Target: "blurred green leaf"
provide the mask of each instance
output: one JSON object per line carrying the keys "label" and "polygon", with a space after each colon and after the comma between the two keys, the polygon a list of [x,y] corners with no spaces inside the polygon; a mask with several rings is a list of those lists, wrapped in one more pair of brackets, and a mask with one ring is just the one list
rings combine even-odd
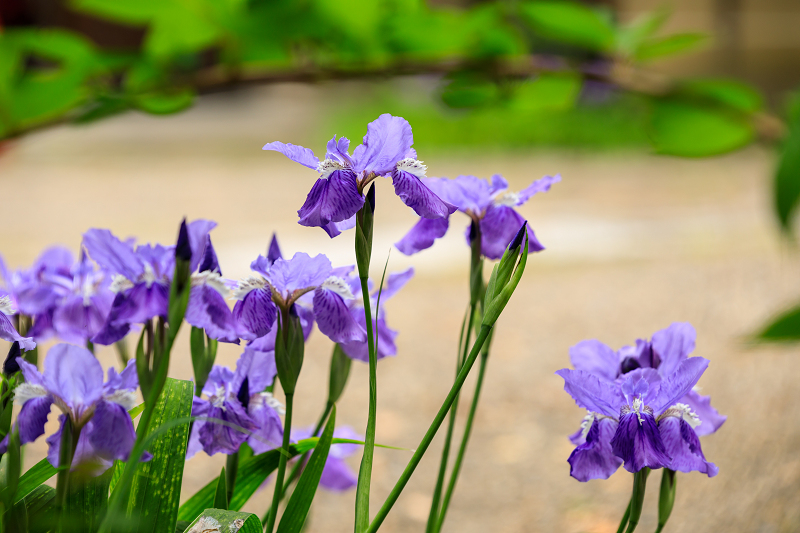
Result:
{"label": "blurred green leaf", "polygon": [[594,10],[584,5],[578,3],[562,1],[535,1],[522,4],[521,13],[537,33],[545,37],[556,41],[586,47],[594,50],[607,51],[614,45],[615,33],[614,29],[607,19]]}
{"label": "blurred green leaf", "polygon": [[616,50],[626,55],[630,55],[634,53],[642,43],[660,29],[670,16],[670,11],[665,5],[653,11],[642,14],[630,23],[618,29],[616,37]]}
{"label": "blurred green leaf", "polygon": [[578,74],[566,72],[564,73],[544,73],[534,79],[526,81],[517,88],[515,95],[514,106],[521,110],[529,111],[552,110],[566,110],[573,107],[580,92],[582,81]]}
{"label": "blurred green leaf", "polygon": [[792,342],[800,340],[800,305],[783,313],[769,323],[757,336],[757,340],[780,342]]}
{"label": "blurred green leaf", "polygon": [[467,23],[467,17],[463,11],[444,8],[424,9],[410,12],[402,11],[396,13],[386,21],[388,42],[392,49],[402,57],[419,61],[434,61],[449,57],[455,59],[467,56],[467,51],[470,44],[470,29]]}
{"label": "blurred green leaf", "polygon": [[761,110],[764,104],[762,95],[755,89],[749,85],[740,81],[725,79],[699,79],[685,82],[682,86],[682,90],[689,94],[702,97],[744,112],[751,113]]}
{"label": "blurred green leaf", "polygon": [[52,531],[56,524],[57,513],[55,507],[55,489],[46,485],[39,485],[25,497],[24,502],[28,517],[28,521],[29,533],[43,533]]}
{"label": "blurred green leaf", "polygon": [[227,491],[225,468],[223,467],[220,475],[217,481],[214,499],[214,508],[226,510],[228,509]]}
{"label": "blurred green leaf", "polygon": [[785,231],[790,232],[792,223],[800,196],[800,114],[796,114],[789,126],[788,132],[781,144],[777,169],[775,174],[773,190],[775,207],[781,226]]}
{"label": "blurred green leaf", "polygon": [[88,476],[82,479],[71,475],[69,492],[67,502],[68,526],[61,527],[63,532],[90,533],[97,530],[107,509],[109,492],[109,484],[114,470],[110,469],[100,475],[95,477]]}
{"label": "blurred green leaf", "polygon": [[653,110],[651,118],[652,140],[656,151],[663,154],[691,157],[702,157],[725,153],[747,145],[754,138],[754,128],[750,121],[726,110],[673,99],[662,99],[653,101]]}
{"label": "blurred green leaf", "polygon": [[698,33],[682,33],[667,36],[662,38],[652,40],[641,44],[636,51],[634,56],[637,61],[645,62],[664,57],[675,55],[693,50],[707,43],[709,39],[707,35]]}
{"label": "blurred green leaf", "polygon": [[[141,463],[136,471],[126,512],[137,520],[137,533],[154,533],[174,531],[179,507],[181,482],[184,468],[189,428],[188,424],[182,424],[170,428],[157,436],[147,450],[154,455],[150,461]],[[160,426],[169,424],[172,420],[190,417],[193,398],[193,386],[191,382],[168,378],[154,412],[150,427],[150,435],[159,430]]]}
{"label": "blurred green leaf", "polygon": [[191,106],[194,102],[195,94],[193,90],[177,88],[168,92],[160,93],[151,93],[139,95],[135,98],[136,105],[141,110],[153,114],[172,114],[183,110]]}
{"label": "blurred green leaf", "polygon": [[321,478],[328,456],[334,431],[336,414],[336,407],[334,406],[319,441],[305,467],[285,509],[277,529],[277,533],[301,533]]}
{"label": "blurred green leaf", "polygon": [[46,457],[37,463],[23,474],[20,477],[15,498],[15,503],[20,501],[25,498],[35,490],[39,486],[51,478],[56,475],[56,469],[50,463]]}
{"label": "blurred green leaf", "polygon": [[473,108],[486,105],[496,101],[499,95],[499,91],[497,85],[492,81],[466,73],[461,73],[452,76],[449,82],[442,91],[441,96],[443,102],[448,106],[454,108]]}

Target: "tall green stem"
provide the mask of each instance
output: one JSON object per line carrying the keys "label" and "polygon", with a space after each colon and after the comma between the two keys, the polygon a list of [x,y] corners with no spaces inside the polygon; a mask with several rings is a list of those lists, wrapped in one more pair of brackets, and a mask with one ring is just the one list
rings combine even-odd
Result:
{"label": "tall green stem", "polygon": [[641,515],[646,487],[646,479],[651,469],[645,467],[634,474],[633,492],[629,509],[629,519],[626,533],[633,533],[637,526]]}
{"label": "tall green stem", "polygon": [[60,515],[60,526],[66,525],[65,520],[68,520],[67,513],[67,507],[69,488],[69,481],[71,466],[81,432],[81,428],[75,426],[70,416],[66,416],[61,435],[59,455],[59,470],[57,474],[56,493],[56,503],[58,507]]}
{"label": "tall green stem", "polygon": [[406,485],[436,434],[466,379],[493,327],[483,324],[478,336],[451,389],[430,426],[401,476],[366,531],[370,533],[376,532],[386,517]]}
{"label": "tall green stem", "polygon": [[293,393],[285,393],[286,407],[286,411],[284,425],[284,430],[281,454],[280,455],[277,475],[273,498],[265,530],[266,533],[272,533],[277,515],[277,509],[282,497],[284,480],[288,454],[289,454],[291,426],[292,420],[293,398]]}
{"label": "tall green stem", "polygon": [[447,488],[443,501],[436,526],[433,531],[437,532],[441,530],[456,484],[464,458],[479,400],[488,359],[488,352],[484,351],[481,358],[475,391],[470,408],[463,435]]}
{"label": "tall green stem", "polygon": [[227,455],[225,471],[226,473],[226,481],[227,501],[231,503],[233,495],[239,463],[239,451],[235,453]]}
{"label": "tall green stem", "polygon": [[616,533],[624,533],[625,529],[627,526],[630,515],[631,504],[629,500],[628,506],[627,504],[626,510],[621,520]]}
{"label": "tall green stem", "polygon": [[356,533],[366,530],[369,524],[369,498],[375,438],[377,410],[377,355],[375,351],[371,310],[369,299],[368,276],[360,275],[361,284],[364,301],[364,308],[367,330],[369,357],[369,400],[368,417],[362,459],[359,472],[356,497],[355,528]]}

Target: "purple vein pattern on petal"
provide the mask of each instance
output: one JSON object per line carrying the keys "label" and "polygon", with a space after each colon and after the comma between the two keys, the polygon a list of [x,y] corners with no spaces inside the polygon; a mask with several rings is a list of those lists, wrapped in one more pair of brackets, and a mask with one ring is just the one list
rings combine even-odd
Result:
{"label": "purple vein pattern on petal", "polygon": [[619,359],[616,353],[608,346],[598,340],[585,340],[570,348],[569,353],[572,364],[577,370],[582,370],[602,377],[607,380],[612,381],[616,379],[619,369]]}
{"label": "purple vein pattern on petal", "polygon": [[[484,217],[480,222],[482,238],[482,252],[485,257],[492,259],[500,259],[510,243],[525,222],[524,218],[512,208],[507,206],[489,206]],[[543,250],[544,248],[537,240],[532,230],[528,228],[527,232],[529,244],[529,253]],[[467,241],[469,238],[469,227],[467,233]]]}
{"label": "purple vein pattern on petal", "polygon": [[203,257],[207,242],[209,232],[217,226],[217,222],[203,219],[198,219],[187,224],[187,229],[190,247],[192,252],[190,264],[190,272],[194,272],[198,267]]}
{"label": "purple vein pattern on petal", "polygon": [[622,460],[614,455],[611,445],[611,441],[618,427],[617,421],[610,418],[602,417],[593,421],[584,443],[577,446],[568,459],[570,466],[570,475],[576,479],[583,482],[593,479],[607,479],[622,465]]}
{"label": "purple vein pattern on petal", "polygon": [[449,224],[449,217],[445,217],[438,219],[433,219],[421,218],[401,240],[395,243],[395,247],[402,253],[406,255],[412,255],[428,248],[434,244],[435,240],[444,236],[448,230]]}
{"label": "purple vein pattern on petal", "polygon": [[420,178],[411,173],[400,170],[396,170],[392,173],[395,192],[407,206],[411,207],[419,216],[430,219],[441,218],[453,213],[457,207],[445,201],[437,195],[422,182]]}
{"label": "purple vein pattern on petal", "polygon": [[312,227],[323,227],[333,222],[342,222],[355,215],[364,203],[364,197],[359,193],[355,174],[349,170],[334,170],[327,179],[318,179],[312,187],[304,203],[298,211],[300,225]]}
{"label": "purple vein pattern on petal", "polygon": [[664,378],[659,387],[656,396],[648,402],[656,414],[659,414],[677,402],[691,391],[707,368],[710,362],[707,359],[700,357],[693,357],[683,361],[672,375]]}
{"label": "purple vein pattern on petal", "polygon": [[97,404],[95,413],[92,419],[93,425],[93,430],[88,436],[91,444],[99,456],[107,460],[127,460],[136,439],[136,435],[130,415],[121,405],[112,402],[102,401]]}
{"label": "purple vein pattern on petal", "polygon": [[702,451],[700,442],[697,435],[688,423],[678,417],[666,416],[659,423],[660,434],[666,451],[671,458],[670,469],[686,473],[696,471],[706,474],[710,477],[714,477],[718,472],[718,467],[714,464],[707,461]]}
{"label": "purple vein pattern on petal", "polygon": [[34,441],[45,432],[45,426],[51,407],[53,401],[52,397],[48,395],[27,400],[22,407],[17,418],[17,425],[19,429],[20,443],[25,444]]}
{"label": "purple vein pattern on petal", "polygon": [[319,159],[314,154],[312,150],[304,147],[275,141],[267,144],[263,146],[262,150],[269,150],[278,151],[293,161],[312,169],[316,170],[319,163]]}
{"label": "purple vein pattern on petal", "polygon": [[280,259],[273,264],[268,274],[268,279],[272,284],[282,295],[296,290],[319,286],[331,275],[332,267],[330,261],[325,255],[321,254],[312,257],[305,253],[297,252],[290,260]]}
{"label": "purple vein pattern on petal", "polygon": [[56,345],[51,348],[45,361],[44,379],[48,390],[62,399],[73,412],[80,417],[83,409],[94,404],[101,398],[103,386],[103,370],[101,365],[93,355],[85,348],[62,343]]}
{"label": "purple vein pattern on petal", "polygon": [[83,245],[91,257],[102,267],[113,273],[118,273],[130,280],[136,280],[144,271],[144,267],[139,256],[135,253],[131,244],[122,242],[107,229],[89,229],[83,236]]}
{"label": "purple vein pattern on petal", "polygon": [[654,353],[660,358],[661,362],[659,368],[663,375],[670,376],[695,348],[696,331],[692,325],[688,323],[673,323],[669,327],[655,333],[652,338],[652,345]]}
{"label": "purple vein pattern on petal", "polygon": [[611,442],[614,453],[624,461],[624,468],[630,472],[635,473],[645,467],[656,468],[669,467],[670,459],[665,449],[655,420],[652,415],[645,413],[629,412],[620,417],[618,428]]}
{"label": "purple vein pattern on petal", "polygon": [[349,308],[340,295],[331,290],[319,288],[314,291],[313,303],[314,307],[314,314],[319,330],[335,342],[341,343],[352,341],[366,341],[366,332],[353,318]]}
{"label": "purple vein pattern on petal", "polygon": [[363,144],[357,147],[354,151],[353,158],[356,172],[373,172],[377,175],[382,176],[391,173],[398,161],[406,157],[413,143],[413,134],[409,124],[403,117],[396,117],[389,114],[384,114],[368,125],[368,130],[363,140]]}

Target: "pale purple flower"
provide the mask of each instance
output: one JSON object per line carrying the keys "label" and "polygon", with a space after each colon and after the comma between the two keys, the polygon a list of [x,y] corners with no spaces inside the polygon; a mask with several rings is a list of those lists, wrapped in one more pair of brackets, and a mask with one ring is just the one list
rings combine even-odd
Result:
{"label": "pale purple flower", "polygon": [[[637,368],[654,368],[663,380],[674,371],[682,361],[686,360],[695,347],[696,331],[690,323],[673,323],[667,328],[657,331],[650,340],[637,339],[635,346],[626,346],[615,352],[612,348],[597,340],[582,341],[570,349],[570,359],[575,369],[587,371],[608,380],[621,380],[625,374]],[[702,422],[695,429],[695,433],[700,436],[714,433],[727,419],[711,406],[710,397],[701,395],[693,388],[679,401],[689,406]]]}
{"label": "pale purple flower", "polygon": [[0,297],[5,296],[9,299],[13,313],[20,313],[32,317],[46,312],[53,307],[60,298],[66,293],[66,289],[57,280],[62,277],[71,278],[70,272],[73,266],[74,259],[72,253],[64,247],[56,246],[44,250],[29,269],[10,271],[0,256],[0,273],[6,286],[0,289]]}
{"label": "pale purple flower", "polygon": [[[404,271],[389,274],[386,279],[386,285],[380,293],[380,309],[376,309],[378,302],[378,289],[372,289],[369,298],[373,319],[373,331],[377,348],[377,359],[396,355],[397,349],[395,342],[398,333],[387,326],[384,303],[396,294],[414,275],[414,269],[410,268]],[[350,311],[355,321],[366,331],[366,320],[364,310],[364,302],[359,277],[352,275],[346,278],[355,298],[349,302]],[[341,343],[342,351],[351,358],[365,362],[369,362],[369,353],[367,339],[363,341],[353,341]]]}
{"label": "pale purple flower", "polygon": [[429,220],[444,217],[455,211],[454,206],[444,201],[422,183],[420,178],[425,176],[426,166],[415,157],[411,127],[405,119],[384,114],[368,125],[368,131],[361,144],[349,155],[350,141],[346,138],[332,138],[327,145],[326,158],[320,161],[310,149],[274,141],[265,145],[262,149],[278,151],[294,161],[317,171],[319,176],[298,213],[300,225],[322,227],[332,238],[344,230],[354,227],[354,216],[364,204],[364,189],[375,177],[391,175],[396,194],[419,215]]}
{"label": "pale purple flower", "polygon": [[[329,453],[320,480],[320,486],[328,490],[339,492],[349,490],[357,485],[357,476],[347,464],[345,459],[358,451],[359,445],[354,443],[335,443],[330,446]],[[334,430],[333,437],[336,438],[362,441],[363,437],[347,426],[341,426]],[[293,429],[291,430],[292,441],[295,442],[312,437],[313,427]]]}
{"label": "pale purple flower", "polygon": [[[114,277],[110,289],[116,293],[111,309],[102,330],[91,339],[93,343],[107,345],[116,342],[125,336],[133,324],[142,324],[156,317],[167,318],[170,285],[175,263],[175,246],[149,245],[134,246],[134,240],[121,241],[106,229],[91,229],[84,234],[83,245],[89,254],[102,269]],[[217,224],[203,219],[187,224],[188,238],[191,249],[190,272],[194,272],[201,263],[206,245],[206,235]]]}
{"label": "pale purple flower", "polygon": [[[187,451],[187,458],[191,457],[201,449],[210,456],[219,453],[232,454],[237,452],[242,443],[247,442],[257,455],[280,446],[282,442],[283,428],[279,415],[283,413],[283,408],[271,394],[263,391],[273,383],[276,372],[274,358],[260,352],[247,351],[240,357],[235,373],[225,367],[213,366],[202,392],[208,398],[194,397],[192,416],[204,417],[194,422]],[[223,420],[226,424],[215,423],[213,419]]]}
{"label": "pale purple flower", "polygon": [[[479,226],[481,235],[481,254],[490,259],[499,259],[526,220],[514,208],[523,205],[534,195],[540,192],[545,192],[555,183],[561,180],[560,176],[547,176],[536,181],[518,193],[508,191],[508,183],[501,175],[493,175],[491,182],[472,176],[459,176],[455,179],[439,178],[422,178],[421,182],[441,198],[456,206],[459,211],[469,216],[472,222]],[[404,254],[410,255],[431,247],[436,239],[443,237],[449,228],[449,216],[435,219],[421,218],[417,223],[395,246]],[[529,253],[543,250],[533,231],[528,228]],[[470,229],[468,226],[466,234],[468,245],[470,241]]]}
{"label": "pale purple flower", "polygon": [[[138,385],[135,361],[131,360],[120,375],[111,367],[108,372],[108,380],[103,384],[103,368],[91,352],[84,348],[67,344],[57,344],[50,349],[44,364],[44,373],[40,373],[35,366],[20,358],[16,359],[26,380],[15,391],[15,401],[23,406],[16,420],[21,445],[32,442],[44,433],[46,420],[53,404],[61,411],[59,431],[48,438],[48,458],[53,466],[58,466],[59,458],[60,433],[68,416],[73,428],[82,428],[72,464],[73,469],[82,464],[95,475],[105,471],[116,460],[127,460],[136,437],[129,411],[136,403],[135,391]],[[0,453],[6,452],[8,437],[0,445]]]}
{"label": "pale purple flower", "polygon": [[185,321],[195,327],[203,329],[209,337],[223,342],[239,344],[239,337],[234,316],[225,300],[229,292],[227,281],[222,277],[216,254],[209,235],[205,234],[205,242],[197,272],[192,273],[190,295],[185,316]]}
{"label": "pale purple flower", "polygon": [[581,432],[571,437],[577,446],[569,458],[572,476],[581,481],[609,477],[623,461],[626,471],[637,472],[645,467],[654,469],[663,467],[685,472],[696,470],[712,477],[719,471],[716,466],[706,460],[694,429],[701,422],[688,405],[681,403],[681,399],[692,389],[708,366],[708,360],[698,357],[683,360],[664,378],[653,368],[637,368],[613,381],[582,370],[563,369],[557,372],[565,381],[565,391],[570,394],[579,406],[588,410]]}
{"label": "pale purple flower", "polygon": [[21,336],[10,320],[7,314],[12,314],[13,308],[9,296],[2,296],[0,299],[0,338],[10,342],[19,342],[20,348],[24,351],[32,350],[37,345],[32,337],[25,337]]}

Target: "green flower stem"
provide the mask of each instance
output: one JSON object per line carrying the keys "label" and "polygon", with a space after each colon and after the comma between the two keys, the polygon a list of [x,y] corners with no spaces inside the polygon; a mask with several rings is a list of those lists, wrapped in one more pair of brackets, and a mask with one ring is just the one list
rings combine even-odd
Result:
{"label": "green flower stem", "polygon": [[70,416],[66,416],[61,436],[59,455],[59,469],[57,474],[56,493],[56,503],[59,509],[61,526],[65,525],[66,516],[69,490],[69,481],[71,466],[81,432],[81,428],[76,426]]}
{"label": "green flower stem", "polygon": [[239,463],[239,452],[237,451],[236,453],[227,455],[225,471],[226,473],[226,481],[227,501],[231,503],[233,495]]}
{"label": "green flower stem", "polygon": [[406,468],[366,531],[370,533],[375,533],[379,528],[403,490],[436,434],[443,421],[454,402],[470,371],[481,351],[483,345],[491,333],[492,325],[483,325],[469,354],[460,371],[456,380],[425,435],[413,455]]}
{"label": "green flower stem", "polygon": [[285,417],[282,450],[279,460],[276,482],[274,491],[272,503],[265,528],[265,533],[272,533],[276,518],[278,506],[281,500],[283,493],[283,486],[287,461],[287,457],[289,452],[293,402],[293,393],[286,393],[285,397],[286,403],[286,412]]}
{"label": "green flower stem", "polygon": [[662,477],[659,500],[659,512],[658,525],[656,533],[660,533],[665,526],[673,509],[676,491],[676,471],[670,469],[664,468],[662,472]]}
{"label": "green flower stem", "polygon": [[[459,399],[457,395],[451,409],[447,428],[437,480],[432,499],[428,520],[426,527],[426,533],[432,533],[437,530],[436,526],[439,517],[441,496],[446,475],[447,465],[454,431]],[[463,362],[467,355],[466,351],[469,344],[476,309],[475,305],[470,305],[467,315],[462,324],[457,355],[456,378],[461,369]]]}
{"label": "green flower stem", "polygon": [[624,533],[626,527],[627,527],[630,514],[631,504],[630,500],[628,504],[624,513],[616,533]]}
{"label": "green flower stem", "polygon": [[369,499],[375,438],[377,410],[377,356],[374,345],[373,324],[371,314],[371,307],[369,299],[368,276],[360,274],[360,278],[364,303],[364,308],[367,330],[369,357],[369,404],[367,425],[363,450],[363,454],[359,472],[356,497],[355,532],[365,531],[369,525]]}
{"label": "green flower stem", "polygon": [[[285,498],[289,488],[293,482],[298,478],[302,468],[311,452],[306,452],[295,464],[289,474],[284,483],[282,491],[282,498]],[[316,426],[312,435],[317,436],[320,432],[324,424],[334,405],[332,402],[328,402],[325,409]],[[262,519],[262,523],[267,523],[269,519],[270,511],[269,508]]]}
{"label": "green flower stem", "polygon": [[488,351],[483,351],[481,358],[475,391],[459,448],[442,505],[434,532],[437,532],[441,530],[456,484],[464,458],[478,404],[486,369],[488,358]]}
{"label": "green flower stem", "polygon": [[633,492],[629,509],[629,521],[626,533],[633,533],[637,527],[641,514],[643,505],[643,501],[646,488],[646,479],[651,469],[645,467],[634,474]]}

